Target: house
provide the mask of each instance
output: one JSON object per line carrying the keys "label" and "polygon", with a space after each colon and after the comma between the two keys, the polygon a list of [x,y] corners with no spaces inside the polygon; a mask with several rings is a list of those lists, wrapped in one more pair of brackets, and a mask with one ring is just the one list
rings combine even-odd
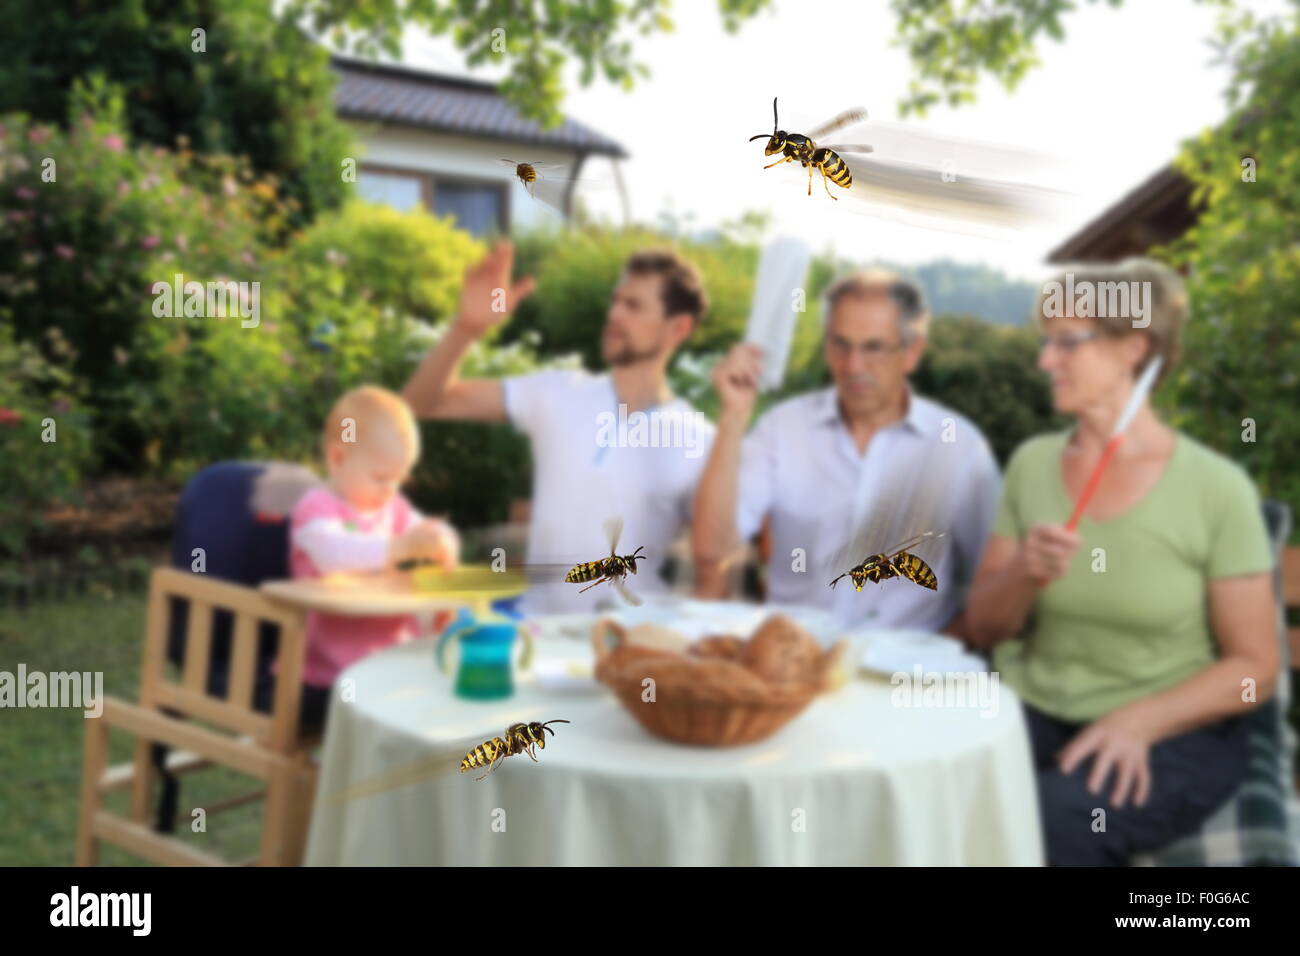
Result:
{"label": "house", "polygon": [[[576,179],[589,157],[623,158],[628,154],[617,142],[569,118],[552,131],[522,117],[490,83],[395,66],[335,57],[330,65],[338,77],[335,98],[337,114],[355,128],[366,149],[358,168],[358,187],[362,197],[404,210],[420,204],[437,215],[453,215],[461,227],[478,236],[559,221],[559,216],[530,195],[501,159],[559,165],[551,179]],[[554,190],[560,212],[567,217],[572,211],[572,183]]]}
{"label": "house", "polygon": [[1055,264],[1087,261],[1096,262],[1115,262],[1127,257],[1145,254],[1151,247],[1163,244],[1183,234],[1196,221],[1197,213],[1191,203],[1192,184],[1171,165],[1159,170],[1050,252],[1047,260]]}

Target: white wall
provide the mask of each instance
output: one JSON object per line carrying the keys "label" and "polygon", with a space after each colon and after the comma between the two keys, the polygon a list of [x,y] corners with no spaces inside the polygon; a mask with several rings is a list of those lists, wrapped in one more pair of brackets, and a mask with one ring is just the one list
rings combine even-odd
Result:
{"label": "white wall", "polygon": [[[564,169],[555,171],[552,178],[572,176],[577,154],[568,151],[500,140],[480,139],[403,127],[349,121],[364,146],[360,164],[371,163],[483,179],[498,179],[513,184],[509,198],[512,229],[528,229],[537,225],[559,225],[563,219],[542,202],[531,197],[509,168],[499,162],[503,157],[518,161],[563,165]],[[549,198],[560,191],[555,188],[546,188],[541,192]]]}

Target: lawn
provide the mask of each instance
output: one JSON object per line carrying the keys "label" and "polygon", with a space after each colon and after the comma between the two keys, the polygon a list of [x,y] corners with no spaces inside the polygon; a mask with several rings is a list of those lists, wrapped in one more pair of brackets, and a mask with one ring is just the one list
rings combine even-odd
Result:
{"label": "lawn", "polygon": [[[0,710],[0,806],[0,866],[71,865],[77,822],[85,717],[80,709],[27,708]],[[20,662],[31,672],[101,671],[106,694],[135,701],[141,662],[145,605],[143,594],[82,596],[25,610],[0,609],[0,671],[15,673]],[[246,859],[256,853],[260,824],[259,802],[207,816],[205,833],[190,832],[190,807],[255,789],[252,779],[221,769],[209,769],[184,776],[181,790],[182,819],[177,830],[188,842],[230,860]],[[103,846],[100,865],[138,865],[143,861],[115,848]],[[112,762],[129,760],[132,738],[115,734],[112,741]],[[111,794],[108,806],[122,813],[126,793]]]}

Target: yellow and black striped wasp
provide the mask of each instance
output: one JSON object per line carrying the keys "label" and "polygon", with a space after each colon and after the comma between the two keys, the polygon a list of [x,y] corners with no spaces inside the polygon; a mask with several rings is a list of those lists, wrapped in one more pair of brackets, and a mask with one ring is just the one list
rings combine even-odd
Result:
{"label": "yellow and black striped wasp", "polygon": [[569,583],[594,582],[579,591],[579,594],[609,580],[625,600],[634,605],[643,603],[625,587],[624,579],[628,573],[637,574],[637,561],[649,559],[646,555],[642,555],[643,546],[639,546],[632,554],[619,556],[616,552],[623,527],[623,518],[608,518],[603,527],[610,542],[610,555],[605,558],[577,564],[566,573],[564,580]]}
{"label": "yellow and black striped wasp", "polygon": [[506,729],[504,738],[497,736],[474,747],[460,762],[459,772],[464,773],[470,770],[491,766],[489,770],[476,779],[481,780],[496,769],[506,757],[526,752],[533,761],[538,763],[534,748],[545,749],[545,733],[555,734],[549,725],[555,723],[571,723],[567,720],[556,719],[547,722],[513,723]]}
{"label": "yellow and black striped wasp", "polygon": [[541,170],[557,168],[549,164],[517,162],[518,161],[502,158],[501,163],[514,168],[515,175],[524,186],[531,196],[535,198],[534,189],[535,185],[542,177]]}
{"label": "yellow and black striped wasp", "polygon": [[856,591],[861,591],[866,582],[879,583],[889,578],[903,577],[924,588],[938,591],[938,579],[928,564],[909,550],[925,539],[943,537],[943,532],[925,532],[887,551],[869,556],[861,563],[831,581],[829,586],[833,589],[840,579],[848,577],[853,581]]}
{"label": "yellow and black striped wasp", "polygon": [[838,153],[866,153],[874,151],[872,146],[863,144],[841,144],[819,147],[815,141],[846,125],[866,119],[866,110],[861,108],[849,109],[813,129],[809,134],[789,133],[780,129],[777,117],[777,98],[773,97],[774,127],[772,134],[761,134],[751,137],[749,141],[766,138],[765,155],[783,154],[783,158],[763,168],[768,169],[786,162],[799,162],[809,173],[808,195],[811,196],[813,168],[821,173],[825,190],[832,200],[838,198],[830,193],[827,179],[848,190],[854,181],[847,165]]}

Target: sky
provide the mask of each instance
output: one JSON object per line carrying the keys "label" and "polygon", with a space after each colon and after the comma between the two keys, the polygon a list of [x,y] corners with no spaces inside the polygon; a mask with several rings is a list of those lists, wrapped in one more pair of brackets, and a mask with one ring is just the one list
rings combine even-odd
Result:
{"label": "sky", "polygon": [[[780,96],[782,127],[794,132],[855,105],[867,108],[870,120],[852,140],[870,142],[871,122],[899,123],[897,104],[907,88],[911,66],[904,50],[892,46],[895,18],[887,2],[780,1],[732,35],[723,30],[714,2],[679,0],[673,6],[675,33],[636,39],[635,55],[652,73],[630,93],[600,81],[583,89],[572,74],[563,108],[567,115],[619,141],[631,155],[622,165],[635,220],[653,223],[666,208],[705,230],[757,209],[773,216],[771,235],[794,235],[851,260],[883,259],[906,265],[944,258],[1003,269],[1010,277],[1039,280],[1051,270],[1044,262],[1047,252],[1173,158],[1181,142],[1224,117],[1228,67],[1214,64],[1209,45],[1216,14],[1191,0],[1128,0],[1120,9],[1084,3],[1064,20],[1065,41],[1043,40],[1038,50],[1043,62],[1013,93],[986,81],[972,106],[934,109],[925,119],[906,121],[925,133],[1002,144],[1051,157],[1041,182],[1069,192],[1071,201],[1052,222],[999,239],[953,230],[936,230],[854,213],[855,202],[830,202],[815,181],[812,199],[796,171],[764,170],[763,141],[747,142],[750,136],[771,131],[771,98]],[[408,32],[403,59],[414,67],[466,73],[449,41]],[[618,213],[615,190],[601,187],[584,193],[596,212]],[[1260,12],[1285,9],[1284,0],[1259,0]],[[590,164],[593,176],[610,178],[599,162]],[[491,71],[472,74],[493,80]]]}

